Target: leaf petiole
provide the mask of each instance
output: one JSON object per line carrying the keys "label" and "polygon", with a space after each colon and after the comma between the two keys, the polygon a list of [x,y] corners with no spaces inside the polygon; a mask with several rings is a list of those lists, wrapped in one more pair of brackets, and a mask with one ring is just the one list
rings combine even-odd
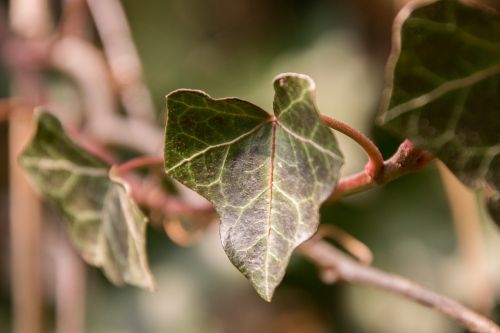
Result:
{"label": "leaf petiole", "polygon": [[380,174],[384,166],[383,156],[378,148],[371,139],[359,131],[353,128],[341,121],[322,114],[320,116],[322,121],[329,127],[334,130],[338,131],[352,139],[362,147],[368,156],[369,160],[365,168],[365,172],[368,177],[366,181],[372,179],[377,182]]}

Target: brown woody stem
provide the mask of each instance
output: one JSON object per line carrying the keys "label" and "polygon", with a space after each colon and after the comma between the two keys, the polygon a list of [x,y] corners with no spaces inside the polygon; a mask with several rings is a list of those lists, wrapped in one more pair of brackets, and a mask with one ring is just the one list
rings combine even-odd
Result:
{"label": "brown woody stem", "polygon": [[459,303],[439,294],[433,292],[405,278],[392,274],[384,272],[373,267],[365,265],[354,260],[325,241],[314,238],[303,244],[299,249],[301,254],[318,266],[323,272],[323,276],[337,276],[329,281],[336,281],[338,280],[350,283],[367,285],[388,291],[406,298],[435,310],[447,316],[467,328],[472,332],[481,333],[499,333],[500,329],[495,323]]}

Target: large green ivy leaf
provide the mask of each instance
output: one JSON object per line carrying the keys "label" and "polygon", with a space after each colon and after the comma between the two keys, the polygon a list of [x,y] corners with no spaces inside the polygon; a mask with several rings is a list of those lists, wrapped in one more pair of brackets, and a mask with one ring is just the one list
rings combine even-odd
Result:
{"label": "large green ivy leaf", "polygon": [[205,197],[213,203],[221,219],[220,233],[223,246],[230,260],[252,283],[259,294],[266,300],[270,300],[275,289],[282,279],[293,249],[308,238],[316,231],[319,221],[319,205],[329,196],[337,181],[343,160],[333,133],[322,123],[314,103],[314,82],[306,76],[297,74],[284,74],[275,79],[274,115],[269,114],[253,104],[235,98],[213,99],[203,92],[191,90],[177,90],[167,96],[168,117],[166,131],[165,154],[165,167],[167,173]]}
{"label": "large green ivy leaf", "polygon": [[26,169],[36,188],[59,208],[67,221],[70,235],[74,243],[88,263],[102,268],[107,277],[117,285],[128,283],[149,289],[154,289],[154,281],[148,266],[145,248],[145,231],[147,220],[139,208],[129,196],[126,184],[116,176],[109,175],[109,165],[78,146],[66,134],[58,119],[47,112],[38,112],[37,117],[37,129],[32,141],[20,156],[20,163]]}
{"label": "large green ivy leaf", "polygon": [[384,126],[435,154],[466,184],[474,188],[486,188],[490,213],[496,222],[500,222],[500,16],[492,10],[473,6],[455,0],[443,0],[415,8],[405,7],[396,20],[393,50],[388,66],[388,86],[382,119]]}

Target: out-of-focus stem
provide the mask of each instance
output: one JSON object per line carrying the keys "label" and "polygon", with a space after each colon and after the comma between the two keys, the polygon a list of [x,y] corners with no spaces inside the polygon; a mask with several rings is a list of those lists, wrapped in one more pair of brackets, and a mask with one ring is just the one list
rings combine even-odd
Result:
{"label": "out-of-focus stem", "polygon": [[[319,267],[323,271],[332,270],[339,280],[354,284],[360,284],[374,287],[379,289],[388,291],[435,310],[446,316],[467,328],[472,332],[481,333],[500,333],[500,328],[490,320],[471,310],[457,302],[444,296],[431,291],[411,281],[400,276],[384,272],[373,267],[364,265],[352,259],[325,241],[314,238],[303,244],[299,249],[300,253]],[[326,274],[327,277],[332,274]]]}
{"label": "out-of-focus stem", "polygon": [[168,216],[195,216],[199,217],[202,216],[206,217],[215,215],[215,211],[212,205],[201,206],[197,206],[184,201],[175,196],[170,195],[163,190],[159,184],[156,184],[146,180],[142,181],[132,175],[122,175],[130,187],[132,196],[139,204],[151,209],[164,212]]}
{"label": "out-of-focus stem", "polygon": [[[17,157],[29,140],[32,129],[30,106],[19,106],[10,110],[9,135],[9,196],[12,281],[13,315],[13,333],[41,333],[43,328],[41,268],[41,240],[42,236],[41,213],[41,205],[17,162]],[[37,42],[38,38],[45,37],[50,32],[52,25],[48,0],[10,0],[9,21],[11,30],[21,39],[26,42]],[[10,70],[13,78],[12,91],[13,96],[19,97],[29,105],[40,102],[42,98],[40,74],[39,69],[35,66],[20,67],[10,66]]]}
{"label": "out-of-focus stem", "polygon": [[91,29],[89,24],[89,20],[90,16],[85,0],[62,0],[62,10],[61,17],[58,28],[58,32],[63,35],[68,36],[78,37],[86,39],[90,37]]}
{"label": "out-of-focus stem", "polygon": [[85,115],[87,120],[86,127],[88,134],[101,143],[108,145],[124,146],[140,152],[151,155],[156,154],[161,151],[163,139],[163,133],[159,128],[147,121],[134,117],[123,117],[115,114],[116,106],[105,60],[100,51],[91,44],[75,37],[65,37],[54,44],[51,60],[54,67],[62,71],[75,80],[80,89],[85,109]]}
{"label": "out-of-focus stem", "polygon": [[24,172],[17,163],[17,157],[29,139],[32,127],[31,113],[17,108],[11,113],[9,125],[9,162],[10,200],[9,209],[10,215],[11,273],[13,305],[13,333],[42,333],[42,302],[41,279],[41,210],[40,203],[27,180]]}
{"label": "out-of-focus stem", "polygon": [[56,282],[55,286],[56,306],[56,333],[81,333],[85,332],[85,304],[86,282],[86,272],[85,265],[82,260],[78,255],[66,236],[62,233],[56,232],[55,250],[54,255],[56,259],[56,269],[55,276]]}
{"label": "out-of-focus stem", "polygon": [[465,266],[465,273],[468,278],[468,298],[472,307],[481,312],[486,314],[490,314],[494,301],[494,294],[488,276],[488,266],[485,254],[484,242],[480,222],[480,216],[474,194],[462,184],[459,181],[442,163],[438,163],[440,173],[447,195],[452,214],[459,247]]}
{"label": "out-of-focus stem", "polygon": [[26,38],[37,38],[47,36],[51,31],[53,27],[51,18],[49,2],[48,0],[16,0],[10,2],[9,13],[11,27],[16,33]]}
{"label": "out-of-focus stem", "polygon": [[150,166],[164,166],[164,161],[163,157],[159,156],[139,156],[139,157],[129,160],[121,164],[117,165],[113,167],[113,171],[118,174],[125,174],[129,172],[133,171],[139,168]]}
{"label": "out-of-focus stem", "polygon": [[2,99],[4,100],[0,100],[0,122],[2,122],[7,121],[10,115],[10,111],[12,106],[11,103],[12,102],[8,99]]}
{"label": "out-of-focus stem", "polygon": [[132,36],[126,16],[122,6],[119,0],[87,0],[88,5],[93,18],[102,41],[105,54],[111,69],[112,75],[120,90],[120,96],[123,104],[130,115],[150,121],[154,121],[155,117],[154,107],[151,95],[142,78],[143,74],[142,65],[136,48],[134,44]]}

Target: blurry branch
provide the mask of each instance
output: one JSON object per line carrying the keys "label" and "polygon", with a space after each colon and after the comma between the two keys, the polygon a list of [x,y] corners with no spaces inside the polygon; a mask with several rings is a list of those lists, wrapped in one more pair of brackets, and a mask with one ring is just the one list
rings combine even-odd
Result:
{"label": "blurry branch", "polygon": [[[0,38],[3,42],[2,52],[8,66],[9,70],[36,73],[36,75],[17,75],[16,82],[35,91],[41,84],[40,72],[44,69],[51,67],[56,68],[67,75],[76,82],[81,94],[87,122],[86,127],[88,134],[105,145],[123,146],[141,153],[151,155],[160,153],[163,139],[163,132],[151,120],[155,119],[150,96],[141,79],[142,70],[137,68],[131,71],[140,75],[129,76],[134,79],[127,79],[127,91],[128,101],[136,101],[135,107],[144,110],[150,110],[151,117],[139,116],[132,112],[126,117],[119,115],[112,76],[105,58],[100,50],[91,43],[80,37],[84,30],[85,16],[82,5],[82,0],[65,0],[64,5],[62,22],[59,26],[60,32],[36,40],[13,37],[0,25]],[[133,90],[147,93],[129,93]],[[144,89],[137,87],[142,85]],[[145,99],[149,101],[144,104]]]}
{"label": "blurry branch", "polygon": [[16,0],[10,2],[10,23],[12,30],[24,38],[30,39],[43,37],[48,35],[53,29],[49,4],[49,0]]}
{"label": "blurry branch", "polygon": [[[40,102],[44,96],[41,83],[40,70],[36,63],[31,61],[31,54],[20,53],[19,57],[23,66],[13,66],[9,69],[12,76],[12,95],[20,98],[23,102],[10,111],[9,126],[9,207],[12,294],[13,306],[13,333],[41,333],[43,329],[42,301],[41,248],[42,231],[40,202],[29,184],[23,171],[17,162],[17,157],[29,139],[32,128],[31,116],[29,110],[30,106]],[[38,47],[37,38],[46,36],[52,28],[48,0],[12,0],[10,3],[9,20],[10,27],[14,34],[9,33],[5,17],[0,18],[1,31],[2,53],[12,51],[23,43],[32,43],[34,52]],[[13,35],[16,39],[9,40]],[[13,56],[10,60],[17,58]]]}
{"label": "blurry branch", "polygon": [[452,213],[455,229],[457,235],[459,248],[465,265],[465,273],[467,276],[468,298],[472,306],[479,311],[485,314],[490,314],[494,303],[494,295],[491,283],[489,280],[488,267],[480,221],[480,216],[475,195],[472,191],[468,189],[448,170],[444,164],[440,162],[438,166],[443,184],[446,190],[450,208]]}
{"label": "blurry branch", "polygon": [[29,115],[32,113],[33,103],[26,100],[28,99],[23,99],[16,97],[8,97],[10,98],[0,99],[0,122],[9,122],[10,118],[14,112],[23,112]]}
{"label": "blurry branch", "polygon": [[98,49],[91,44],[76,37],[63,37],[56,42],[52,48],[50,59],[52,65],[75,81],[80,91],[81,96],[89,121],[86,125],[91,135],[97,135],[104,130],[98,127],[107,125],[105,121],[101,126],[99,119],[113,116],[117,108],[112,89],[109,83],[108,70],[104,59]]}
{"label": "blurry branch", "polygon": [[91,30],[89,26],[89,18],[90,18],[85,0],[62,0],[63,8],[61,17],[58,28],[60,34],[66,36],[80,37],[83,38],[89,37]]}
{"label": "blurry branch", "polygon": [[[56,325],[57,329],[56,333],[81,333],[85,332],[86,274],[86,269],[85,264],[78,254],[65,233],[58,232],[53,243],[53,255],[55,258],[55,285],[56,307]],[[52,228],[62,229],[54,226]]]}
{"label": "blurry branch", "polygon": [[141,156],[140,157],[134,158],[113,167],[113,173],[118,175],[122,175],[141,168],[148,167],[163,166],[165,162],[162,156]]}
{"label": "blurry branch", "polygon": [[184,201],[178,197],[169,194],[164,191],[160,185],[150,179],[142,179],[135,177],[132,174],[124,177],[131,188],[131,192],[133,197],[138,203],[147,208],[163,212],[163,213],[168,216],[203,217],[204,215],[215,216],[215,209],[210,205],[199,207]]}
{"label": "blurry branch", "polygon": [[163,135],[159,128],[145,121],[132,117],[124,117],[114,113],[117,108],[112,89],[105,60],[99,50],[91,44],[75,37],[64,37],[55,43],[52,50],[51,61],[53,66],[66,74],[75,81],[80,89],[86,113],[87,121],[86,127],[89,134],[97,140],[104,144],[128,147],[144,154],[152,155],[157,154],[161,151]]}
{"label": "blurry branch", "polygon": [[28,182],[24,172],[17,162],[18,155],[25,146],[32,130],[31,113],[16,107],[10,116],[9,129],[9,202],[11,275],[13,308],[13,333],[42,333],[42,310],[41,254],[41,207],[37,196]]}
{"label": "blurry branch", "polygon": [[143,71],[137,50],[133,42],[132,36],[125,13],[119,0],[86,0],[100,36],[111,71],[114,80],[118,86],[122,103],[129,114],[135,117],[150,121],[156,120],[152,97],[147,87],[143,81]]}
{"label": "blurry branch", "polygon": [[315,237],[325,238],[327,237],[337,242],[346,250],[360,262],[366,265],[370,265],[373,260],[373,255],[371,251],[368,246],[363,243],[341,229],[333,225],[328,225],[324,224],[319,227]]}
{"label": "blurry branch", "polygon": [[163,227],[165,232],[172,242],[179,246],[186,247],[190,246],[196,242],[203,234],[204,229],[215,219],[213,218],[208,218],[203,219],[201,223],[198,223],[193,227],[188,230],[183,224],[180,218],[172,218],[166,217],[163,221]]}
{"label": "blurry branch", "polygon": [[359,173],[340,180],[330,197],[325,202],[326,204],[334,202],[343,197],[368,190],[377,186],[385,184],[406,174],[418,171],[424,167],[435,158],[428,152],[415,147],[409,140],[405,140],[399,147],[395,154],[383,163],[381,170],[376,178],[371,177],[365,170]]}
{"label": "blurry branch", "polygon": [[499,333],[500,329],[495,323],[460,304],[448,298],[433,292],[411,281],[399,276],[381,271],[375,268],[361,264],[340,251],[325,241],[315,237],[299,247],[300,253],[316,265],[323,271],[322,275],[327,277],[336,276],[338,280],[350,283],[366,285],[388,291],[435,310],[447,316],[467,328],[472,332],[481,333]]}
{"label": "blurry branch", "polygon": [[9,119],[11,108],[11,100],[9,99],[4,99],[0,100],[0,122],[6,121]]}

